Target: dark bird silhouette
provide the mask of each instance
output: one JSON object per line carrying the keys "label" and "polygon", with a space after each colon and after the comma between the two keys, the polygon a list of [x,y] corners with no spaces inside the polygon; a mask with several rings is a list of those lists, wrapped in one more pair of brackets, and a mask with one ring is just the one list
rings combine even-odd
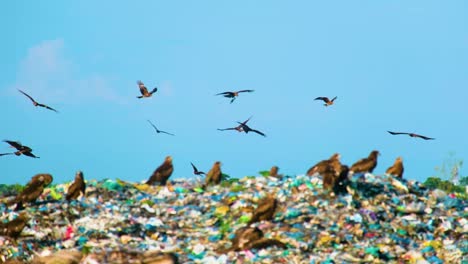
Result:
{"label": "dark bird silhouette", "polygon": [[258,130],[253,129],[251,128],[246,124],[249,119],[250,121],[250,117],[248,120],[241,123],[242,122],[237,122],[241,128],[245,133],[253,132],[263,136],[266,137],[266,135],[262,132]]}
{"label": "dark bird silhouette", "polygon": [[167,181],[173,172],[174,168],[172,162],[172,158],[171,156],[167,156],[164,161],[153,173],[146,183],[147,184],[151,185],[155,185],[155,183],[160,183],[160,185],[166,185]]}
{"label": "dark bird silhouette", "polygon": [[322,174],[326,172],[330,168],[327,168],[331,166],[335,173],[338,174],[340,173],[341,164],[340,161],[340,155],[339,153],[335,153],[327,160],[323,160],[319,162],[313,166],[307,171],[306,175],[311,176],[315,174],[315,173]]}
{"label": "dark bird silhouette", "polygon": [[23,94],[27,97],[32,101],[33,105],[37,107],[37,106],[45,108],[53,111],[57,113],[59,112],[55,109],[44,104],[39,103],[36,101],[29,95],[23,91],[18,89],[19,92]]}
{"label": "dark bird silhouette", "polygon": [[148,92],[148,90],[146,86],[141,81],[137,81],[137,83],[139,87],[141,95],[136,97],[140,99],[143,98],[147,98],[152,96],[158,89],[156,86],[151,92]]}
{"label": "dark bird silhouette", "polygon": [[24,203],[31,203],[35,202],[42,193],[45,187],[49,185],[53,180],[52,174],[38,174],[32,177],[32,178],[25,187],[21,193],[17,195],[17,197],[11,202],[17,204],[15,210],[22,210]]}
{"label": "dark bird silhouette", "polygon": [[12,237],[10,238],[16,239],[19,237],[24,227],[28,225],[29,218],[27,214],[24,212],[22,212],[14,219],[6,223],[2,223],[0,220],[0,235],[5,236]]}
{"label": "dark bird silhouette", "polygon": [[254,90],[239,90],[241,91],[237,91],[231,92],[231,91],[219,93],[215,95],[221,95],[227,98],[232,98],[230,102],[231,103],[233,103],[236,98],[238,97],[239,93],[248,92],[254,92]]}
{"label": "dark bird silhouette", "polygon": [[397,157],[397,158],[392,166],[387,169],[386,172],[387,174],[394,175],[399,178],[402,178],[404,172],[404,168],[402,159],[401,157]]}
{"label": "dark bird silhouette", "polygon": [[372,173],[375,168],[377,165],[377,159],[380,154],[377,150],[373,150],[369,155],[367,158],[364,158],[359,160],[351,166],[350,171],[354,172],[355,173],[365,173],[367,172]]}
{"label": "dark bird silhouette", "polygon": [[239,132],[243,132],[243,130],[242,126],[247,124],[247,123],[252,117],[252,116],[250,117],[246,120],[242,122],[237,126],[236,127],[221,129],[217,129],[220,131],[231,130],[235,130]]}
{"label": "dark bird silhouette", "polygon": [[258,202],[257,208],[254,210],[253,215],[251,219],[248,223],[249,224],[255,223],[256,222],[272,220],[275,212],[276,211],[278,202],[277,201],[273,194],[268,195]]}
{"label": "dark bird silhouette", "polygon": [[14,155],[16,153],[13,152],[11,153],[0,153],[0,156],[10,155]]}
{"label": "dark bird silhouette", "polygon": [[205,175],[207,174],[203,172],[198,170],[195,165],[191,162],[191,165],[193,169],[193,173],[196,175],[201,175],[205,174]]}
{"label": "dark bird silhouette", "polygon": [[219,249],[218,252],[221,253],[226,253],[230,251],[238,251],[250,249],[259,249],[266,248],[272,246],[276,246],[285,249],[287,248],[285,244],[277,240],[264,238],[264,234],[259,228],[255,227],[242,227],[235,232],[235,236],[232,240],[232,246],[226,249]]}
{"label": "dark bird silhouette", "polygon": [[32,149],[30,147],[22,145],[21,143],[16,141],[5,140],[3,141],[9,144],[9,145],[17,150],[17,151],[13,153],[18,156],[21,155],[23,155],[28,156],[34,158],[39,158],[32,153]]}
{"label": "dark bird silhouette", "polygon": [[413,133],[402,132],[398,132],[386,131],[389,133],[393,135],[409,135],[410,137],[414,137],[421,138],[425,140],[435,140],[435,138],[432,138],[417,134]]}
{"label": "dark bird silhouette", "polygon": [[324,106],[328,106],[333,105],[334,101],[338,98],[337,97],[336,95],[331,101],[328,97],[318,97],[313,100],[321,100],[325,102]]}
{"label": "dark bird silhouette", "polygon": [[205,185],[215,184],[219,184],[221,181],[222,175],[221,166],[221,162],[217,161],[216,161],[213,166],[210,170],[206,175],[205,181]]}
{"label": "dark bird silhouette", "polygon": [[166,132],[166,131],[159,130],[150,120],[147,120],[154,129],[155,129],[156,133],[162,133],[170,135],[175,136],[174,134]]}
{"label": "dark bird silhouette", "polygon": [[76,174],[74,182],[72,183],[68,189],[67,193],[66,198],[68,201],[77,199],[80,195],[81,193],[84,197],[85,195],[86,189],[86,185],[84,181],[84,177],[82,172],[78,171]]}

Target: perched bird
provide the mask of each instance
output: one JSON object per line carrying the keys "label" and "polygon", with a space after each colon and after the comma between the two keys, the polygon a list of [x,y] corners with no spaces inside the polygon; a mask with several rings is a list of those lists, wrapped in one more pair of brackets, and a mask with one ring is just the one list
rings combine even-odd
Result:
{"label": "perched bird", "polygon": [[243,132],[243,130],[242,126],[247,124],[247,123],[252,117],[252,116],[250,117],[246,120],[242,122],[237,126],[232,128],[218,129],[220,131],[231,130],[235,130],[239,132]]}
{"label": "perched bird", "polygon": [[327,166],[325,171],[322,173],[321,174],[323,178],[323,189],[328,190],[332,190],[335,185],[335,181],[336,182],[338,178],[335,172],[331,166]]}
{"label": "perched bird", "polygon": [[372,173],[374,169],[377,165],[377,159],[380,154],[377,150],[373,150],[369,155],[367,158],[364,158],[359,160],[351,166],[350,171],[354,172],[355,173],[365,173],[367,172]]}
{"label": "perched bird", "polygon": [[255,227],[242,227],[235,232],[235,235],[232,241],[231,247],[224,249],[219,249],[218,252],[221,253],[226,253],[230,251],[238,251],[252,249],[259,249],[266,248],[272,246],[276,246],[285,249],[287,248],[285,244],[277,240],[264,238],[264,234],[259,228]]}
{"label": "perched bird", "polygon": [[2,223],[0,220],[0,235],[2,236],[6,236],[10,237],[14,239],[17,239],[20,235],[25,226],[29,225],[28,224],[29,219],[28,215],[24,212],[22,212],[14,219],[6,223]]}
{"label": "perched bird", "polygon": [[278,175],[279,167],[276,166],[272,166],[269,172],[269,176],[279,178],[283,177],[281,176],[283,175],[279,174]]}
{"label": "perched bird", "polygon": [[28,156],[34,158],[39,158],[32,153],[32,149],[30,147],[22,145],[21,143],[16,141],[5,140],[3,141],[9,144],[9,145],[17,150],[17,151],[13,153],[18,156],[21,155],[23,155]]}
{"label": "perched bird", "polygon": [[272,220],[275,212],[276,211],[278,202],[274,196],[274,195],[269,194],[271,195],[268,195],[258,202],[257,208],[254,210],[253,215],[249,222],[248,223],[249,225],[256,222]]}
{"label": "perched bird", "polygon": [[206,175],[205,181],[205,185],[215,184],[219,184],[221,181],[222,174],[221,167],[221,163],[222,162],[216,161],[213,166],[210,170]]}
{"label": "perched bird", "polygon": [[153,173],[146,183],[146,184],[153,185],[156,183],[160,183],[160,185],[166,185],[166,182],[173,172],[174,168],[173,169],[172,158],[171,156],[167,156],[164,161]]}
{"label": "perched bird", "polygon": [[162,133],[174,136],[176,135],[169,133],[165,131],[160,130],[149,120],[147,120],[154,129],[155,129],[156,133]]}
{"label": "perched bird", "polygon": [[37,106],[45,108],[53,111],[57,113],[59,112],[53,108],[48,106],[44,104],[39,103],[32,98],[32,97],[21,90],[18,89],[19,92],[23,94],[27,97],[32,101],[33,105],[37,107]]}
{"label": "perched bird", "polygon": [[137,81],[137,83],[139,87],[141,95],[136,97],[140,99],[146,97],[150,97],[159,89],[156,87],[150,92],[148,92],[148,90],[146,86],[141,81]]}
{"label": "perched bird", "polygon": [[17,195],[17,197],[11,202],[17,204],[16,211],[22,209],[24,203],[30,203],[35,202],[42,193],[45,187],[49,185],[53,180],[52,174],[38,174],[32,177],[32,178],[25,187],[21,193]]}
{"label": "perched bird", "polygon": [[232,98],[230,102],[231,103],[233,103],[236,98],[237,96],[238,98],[239,93],[246,92],[254,92],[254,90],[239,90],[241,91],[237,91],[231,92],[231,91],[219,93],[215,95],[221,95],[227,98]]}
{"label": "perched bird", "polygon": [[86,185],[84,181],[84,177],[82,171],[78,171],[76,174],[74,182],[72,183],[68,189],[67,193],[66,198],[68,201],[76,199],[80,196],[80,192],[84,197],[85,195],[86,189]]}
{"label": "perched bird", "polygon": [[252,132],[256,133],[265,137],[267,136],[262,132],[261,131],[250,128],[249,126],[244,123],[238,122],[240,124],[241,128],[245,133]]}
{"label": "perched bird", "polygon": [[398,178],[402,178],[404,170],[403,162],[401,157],[397,157],[393,165],[386,170],[387,175],[388,174],[397,176]]}
{"label": "perched bird", "polygon": [[338,173],[339,175],[341,166],[340,160],[340,156],[341,157],[339,153],[335,153],[327,160],[323,160],[319,162],[313,166],[308,170],[306,174],[307,176],[311,176],[315,174],[315,173],[322,174],[326,171],[327,171],[329,166],[331,166],[337,175]]}
{"label": "perched bird", "polygon": [[318,97],[313,100],[321,100],[325,102],[324,106],[328,106],[333,105],[334,101],[338,98],[337,97],[336,95],[331,101],[328,97]]}
{"label": "perched bird", "polygon": [[340,172],[340,173],[334,182],[333,191],[335,194],[346,193],[347,191],[346,187],[348,186],[349,182],[348,178],[349,168],[347,165],[341,165]]}
{"label": "perched bird", "polygon": [[195,165],[191,162],[191,165],[193,169],[193,173],[196,175],[201,175],[205,174],[206,176],[206,173],[198,170]]}
{"label": "perched bird", "polygon": [[409,135],[411,137],[416,137],[421,138],[425,140],[433,140],[436,138],[432,138],[417,134],[413,133],[402,132],[398,132],[386,131],[389,133],[393,135]]}

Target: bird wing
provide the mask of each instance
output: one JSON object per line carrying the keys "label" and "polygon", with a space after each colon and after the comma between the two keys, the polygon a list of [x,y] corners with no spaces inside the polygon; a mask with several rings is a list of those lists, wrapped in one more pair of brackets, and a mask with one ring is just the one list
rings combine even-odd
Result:
{"label": "bird wing", "polygon": [[192,162],[191,161],[191,165],[194,171],[194,173],[198,172],[198,170]]}
{"label": "bird wing", "polygon": [[29,98],[33,103],[36,102],[31,96],[21,90],[18,89],[19,93],[20,92]]}
{"label": "bird wing", "polygon": [[330,101],[334,102],[337,98],[337,96],[336,96]]}
{"label": "bird wing", "polygon": [[59,112],[55,109],[44,104],[38,103],[37,105],[41,107],[43,107],[47,109],[51,110],[58,113]]}
{"label": "bird wing", "polygon": [[15,153],[0,153],[0,156],[8,155],[12,155]]}
{"label": "bird wing", "polygon": [[389,133],[393,135],[408,134],[410,133],[402,132],[398,132],[386,131]]}
{"label": "bird wing", "polygon": [[232,95],[235,93],[231,92],[223,92],[221,93],[215,94],[215,96],[220,95]]}
{"label": "bird wing", "polygon": [[218,129],[220,128],[216,129],[220,131],[231,130],[236,130],[236,128],[232,128]]}
{"label": "bird wing", "polygon": [[157,92],[158,88],[156,87],[149,93],[152,94],[154,93]]}
{"label": "bird wing", "polygon": [[158,134],[160,132],[153,123],[149,120],[147,120],[150,124],[156,131]]}
{"label": "bird wing", "polygon": [[330,100],[326,97],[318,97],[313,100],[324,100],[322,101],[327,102]]}
{"label": "bird wing", "polygon": [[436,138],[432,138],[420,135],[416,134],[414,135],[417,137],[419,137],[425,140],[433,140]]}
{"label": "bird wing", "polygon": [[170,135],[175,136],[174,134],[164,131],[161,130],[158,132]]}
{"label": "bird wing", "polygon": [[265,137],[267,136],[263,133],[259,131],[254,129],[250,129],[250,131],[254,132],[263,136]]}
{"label": "bird wing", "polygon": [[35,158],[40,158],[36,156],[32,153],[28,151],[29,152],[22,152],[23,155]]}
{"label": "bird wing", "polygon": [[235,101],[236,97],[234,96],[231,100],[230,102],[231,104]]}
{"label": "bird wing", "polygon": [[239,90],[241,91],[237,91],[237,93],[248,92],[254,92],[254,90]]}
{"label": "bird wing", "polygon": [[3,141],[9,144],[13,147],[17,149],[17,150],[21,150],[23,147],[20,142],[14,141],[5,140]]}
{"label": "bird wing", "polygon": [[253,116],[250,116],[248,119],[241,123],[239,121],[238,123],[242,125],[246,125],[247,123]]}

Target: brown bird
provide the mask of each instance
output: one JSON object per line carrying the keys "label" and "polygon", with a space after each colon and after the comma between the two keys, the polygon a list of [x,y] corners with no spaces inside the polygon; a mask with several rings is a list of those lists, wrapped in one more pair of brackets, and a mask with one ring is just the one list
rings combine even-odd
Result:
{"label": "brown bird", "polygon": [[333,105],[334,101],[338,98],[337,97],[336,95],[331,101],[328,97],[318,97],[313,100],[321,100],[325,102],[324,106],[328,106]]}
{"label": "brown bird", "polygon": [[174,136],[176,135],[169,133],[165,131],[160,130],[149,120],[147,120],[155,130],[157,134],[158,133],[162,133]]}
{"label": "brown bird", "polygon": [[397,158],[392,166],[387,169],[386,172],[387,174],[394,175],[399,178],[402,178],[404,170],[403,162],[401,157],[397,157]]}
{"label": "brown bird", "polygon": [[435,138],[432,138],[417,134],[413,133],[402,132],[398,132],[386,131],[389,133],[393,135],[409,135],[411,137],[416,137],[421,138],[425,140],[435,140]]}
{"label": "brown bird", "polygon": [[239,90],[241,91],[237,91],[231,92],[231,91],[219,93],[215,95],[221,95],[227,98],[232,98],[230,102],[231,103],[233,103],[236,98],[238,97],[239,93],[246,92],[254,92],[254,90]]}
{"label": "brown bird", "polygon": [[364,158],[359,160],[351,166],[350,171],[354,172],[355,173],[365,173],[367,172],[372,173],[375,168],[377,165],[377,159],[380,154],[377,150],[373,150],[369,155],[367,158]]}
{"label": "brown bird", "polygon": [[193,173],[196,175],[204,175],[202,174],[206,175],[207,174],[203,172],[198,170],[195,165],[191,162],[191,165],[193,169]]}
{"label": "brown bird", "polygon": [[80,195],[80,192],[84,197],[85,195],[86,189],[86,185],[84,181],[84,177],[82,171],[78,171],[76,174],[74,182],[72,183],[68,189],[67,193],[66,198],[68,201],[77,199]]}
{"label": "brown bird", "polygon": [[164,186],[169,178],[173,172],[174,168],[172,162],[172,158],[171,156],[167,156],[164,161],[153,173],[146,183],[146,184],[153,185],[156,183],[159,183]]}
{"label": "brown bird", "polygon": [[221,162],[217,161],[216,161],[213,166],[210,170],[206,175],[205,181],[205,185],[215,184],[219,184],[221,182],[222,174],[221,167]]}
{"label": "brown bird", "polygon": [[264,238],[264,234],[259,228],[255,227],[242,227],[235,232],[235,236],[232,240],[231,248],[223,249],[218,250],[219,253],[226,253],[230,251],[238,251],[250,249],[259,249],[266,248],[272,246],[276,246],[281,248],[286,249],[286,245],[278,240]]}
{"label": "brown bird", "polygon": [[56,112],[57,113],[59,112],[53,108],[48,106],[44,104],[39,103],[32,98],[32,97],[21,90],[18,89],[19,92],[23,94],[27,97],[32,101],[33,105],[37,107],[37,106],[45,108]]}
{"label": "brown bird", "polygon": [[22,145],[21,143],[16,141],[5,140],[3,141],[9,144],[9,145],[17,150],[17,151],[13,153],[18,156],[23,155],[28,156],[34,158],[39,158],[32,153],[32,149],[30,147]]}
{"label": "brown bird", "polygon": [[28,225],[29,218],[27,214],[24,212],[22,212],[14,219],[6,223],[2,223],[0,220],[0,235],[5,236],[12,237],[10,238],[16,239],[19,237],[24,227]]}
{"label": "brown bird", "polygon": [[52,174],[38,174],[33,176],[21,193],[14,199],[12,203],[17,203],[16,210],[22,209],[24,203],[31,203],[35,202],[42,193],[45,187],[49,185],[53,180]]}
{"label": "brown bird", "polygon": [[217,129],[221,131],[230,130],[235,130],[239,132],[243,132],[243,130],[242,125],[246,125],[248,121],[252,118],[252,116],[250,117],[239,125],[235,127],[231,128],[219,129]]}
{"label": "brown bird", "polygon": [[278,174],[279,168],[280,167],[274,166],[272,166],[269,172],[269,176],[279,178],[280,178],[284,175]]}
{"label": "brown bird", "polygon": [[137,81],[137,83],[139,87],[141,95],[136,97],[140,99],[146,97],[147,98],[152,96],[158,89],[156,86],[151,92],[148,92],[148,90],[146,86],[141,81]]}
{"label": "brown bird", "polygon": [[244,133],[252,132],[256,133],[265,137],[267,136],[262,132],[261,131],[250,128],[249,126],[244,123],[238,122],[240,124],[242,131],[246,132]]}
{"label": "brown bird", "polygon": [[313,166],[308,170],[306,174],[307,176],[311,176],[315,174],[315,173],[322,174],[328,170],[330,165],[335,172],[335,173],[339,174],[340,172],[341,165],[340,160],[340,155],[339,153],[335,153],[327,160],[323,160],[319,162]]}
{"label": "brown bird", "polygon": [[277,208],[278,203],[274,196],[274,194],[270,194],[268,195],[258,202],[257,208],[254,210],[253,215],[251,219],[248,223],[249,225],[256,222],[272,220],[275,212]]}

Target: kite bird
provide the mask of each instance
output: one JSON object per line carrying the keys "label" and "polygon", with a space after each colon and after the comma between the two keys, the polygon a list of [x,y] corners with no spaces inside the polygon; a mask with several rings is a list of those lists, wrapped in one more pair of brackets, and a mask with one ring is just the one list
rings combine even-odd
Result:
{"label": "kite bird", "polygon": [[277,208],[278,203],[274,196],[274,194],[270,194],[258,202],[257,208],[254,210],[253,215],[248,224],[250,225],[251,224],[256,222],[272,220],[275,212]]}
{"label": "kite bird", "polygon": [[338,98],[337,97],[336,95],[331,101],[328,97],[318,97],[313,100],[321,100],[325,102],[324,106],[329,106],[333,105],[334,101]]}
{"label": "kite bird", "polygon": [[148,92],[148,90],[146,86],[141,81],[137,81],[137,83],[139,87],[141,95],[136,97],[140,99],[146,97],[147,98],[152,96],[158,89],[156,86],[151,92]]}
{"label": "kite bird", "polygon": [[251,249],[259,249],[266,248],[272,246],[276,246],[285,249],[287,248],[285,244],[275,239],[268,239],[264,237],[264,233],[257,227],[242,227],[235,232],[235,235],[232,241],[231,247],[226,249],[217,249],[218,253],[226,253],[230,251],[239,251]]}
{"label": "kite bird", "polygon": [[193,173],[196,175],[201,175],[205,174],[206,176],[206,173],[198,170],[195,165],[191,162],[191,165],[193,169]]}
{"label": "kite bird", "polygon": [[397,158],[392,166],[387,169],[386,172],[387,174],[394,175],[399,178],[401,179],[403,175],[404,170],[403,161],[401,157],[397,157]]}
{"label": "kite bird", "polygon": [[68,201],[77,199],[80,195],[80,192],[85,197],[86,187],[84,180],[84,177],[82,171],[78,171],[76,174],[74,182],[69,187],[67,192],[66,199]]}
{"label": "kite bird", "polygon": [[219,184],[220,183],[222,178],[221,163],[220,161],[216,161],[213,166],[210,170],[206,175],[205,181],[205,185],[215,184]]}
{"label": "kite bird", "polygon": [[398,132],[386,131],[389,133],[393,135],[409,135],[411,137],[416,137],[421,138],[425,140],[433,140],[436,138],[432,138],[417,134],[413,133],[402,132]]}
{"label": "kite bird", "polygon": [[244,123],[238,122],[240,124],[241,128],[245,133],[252,132],[256,133],[265,137],[267,136],[262,132],[258,130],[250,128],[249,126]]}
{"label": "kite bird", "polygon": [[328,171],[333,170],[336,175],[339,175],[341,171],[340,155],[339,153],[335,153],[327,160],[323,160],[319,162],[313,166],[308,170],[306,174],[307,176],[311,176],[315,174],[315,173],[322,174]]}
{"label": "kite bird", "polygon": [[219,95],[221,95],[227,98],[232,98],[230,102],[231,103],[233,103],[235,99],[239,96],[239,93],[246,92],[254,92],[254,90],[239,90],[241,91],[237,91],[231,92],[233,91],[224,92],[216,94],[216,96]]}
{"label": "kite bird", "polygon": [[14,219],[6,223],[4,223],[0,221],[0,235],[5,236],[12,237],[10,238],[16,239],[19,237],[24,227],[28,225],[29,218],[27,214],[24,212],[22,212]]}
{"label": "kite bird", "polygon": [[160,134],[158,133],[162,133],[170,135],[175,136],[174,134],[166,132],[166,131],[159,130],[150,120],[147,120],[155,130],[156,132],[156,133]]}
{"label": "kite bird", "polygon": [[19,92],[23,94],[27,97],[32,101],[33,105],[37,107],[37,106],[45,108],[53,111],[57,113],[59,112],[55,109],[44,104],[39,103],[36,101],[29,95],[23,91],[18,89]]}
{"label": "kite bird", "polygon": [[172,162],[172,158],[171,156],[167,156],[164,161],[153,173],[146,183],[146,184],[150,185],[154,185],[155,183],[159,183],[162,185],[166,185],[166,182],[173,172],[174,168]]}
{"label": "kite bird", "polygon": [[[28,156],[34,158],[39,158],[32,153],[32,149],[30,147],[22,145],[21,143],[16,141],[5,140],[3,141],[9,144],[9,145],[17,150],[14,154],[18,156],[22,155]],[[0,155],[8,155],[13,153],[4,153]]]}
{"label": "kite bird", "polygon": [[372,173],[375,168],[377,165],[377,159],[378,155],[380,155],[379,151],[375,150],[373,150],[369,155],[367,158],[364,158],[359,160],[355,163],[353,164],[349,170],[355,173],[365,173],[367,172]]}
{"label": "kite bird", "polygon": [[38,174],[33,176],[21,193],[17,195],[17,197],[9,204],[16,203],[17,205],[15,210],[19,210],[23,209],[23,203],[34,203],[39,197],[42,193],[45,187],[49,185],[53,180],[52,174]]}
{"label": "kite bird", "polygon": [[235,130],[239,132],[243,132],[243,130],[242,125],[246,125],[248,121],[252,118],[252,116],[248,118],[248,119],[241,123],[238,124],[241,124],[235,127],[222,129],[217,129],[220,131],[231,130]]}

